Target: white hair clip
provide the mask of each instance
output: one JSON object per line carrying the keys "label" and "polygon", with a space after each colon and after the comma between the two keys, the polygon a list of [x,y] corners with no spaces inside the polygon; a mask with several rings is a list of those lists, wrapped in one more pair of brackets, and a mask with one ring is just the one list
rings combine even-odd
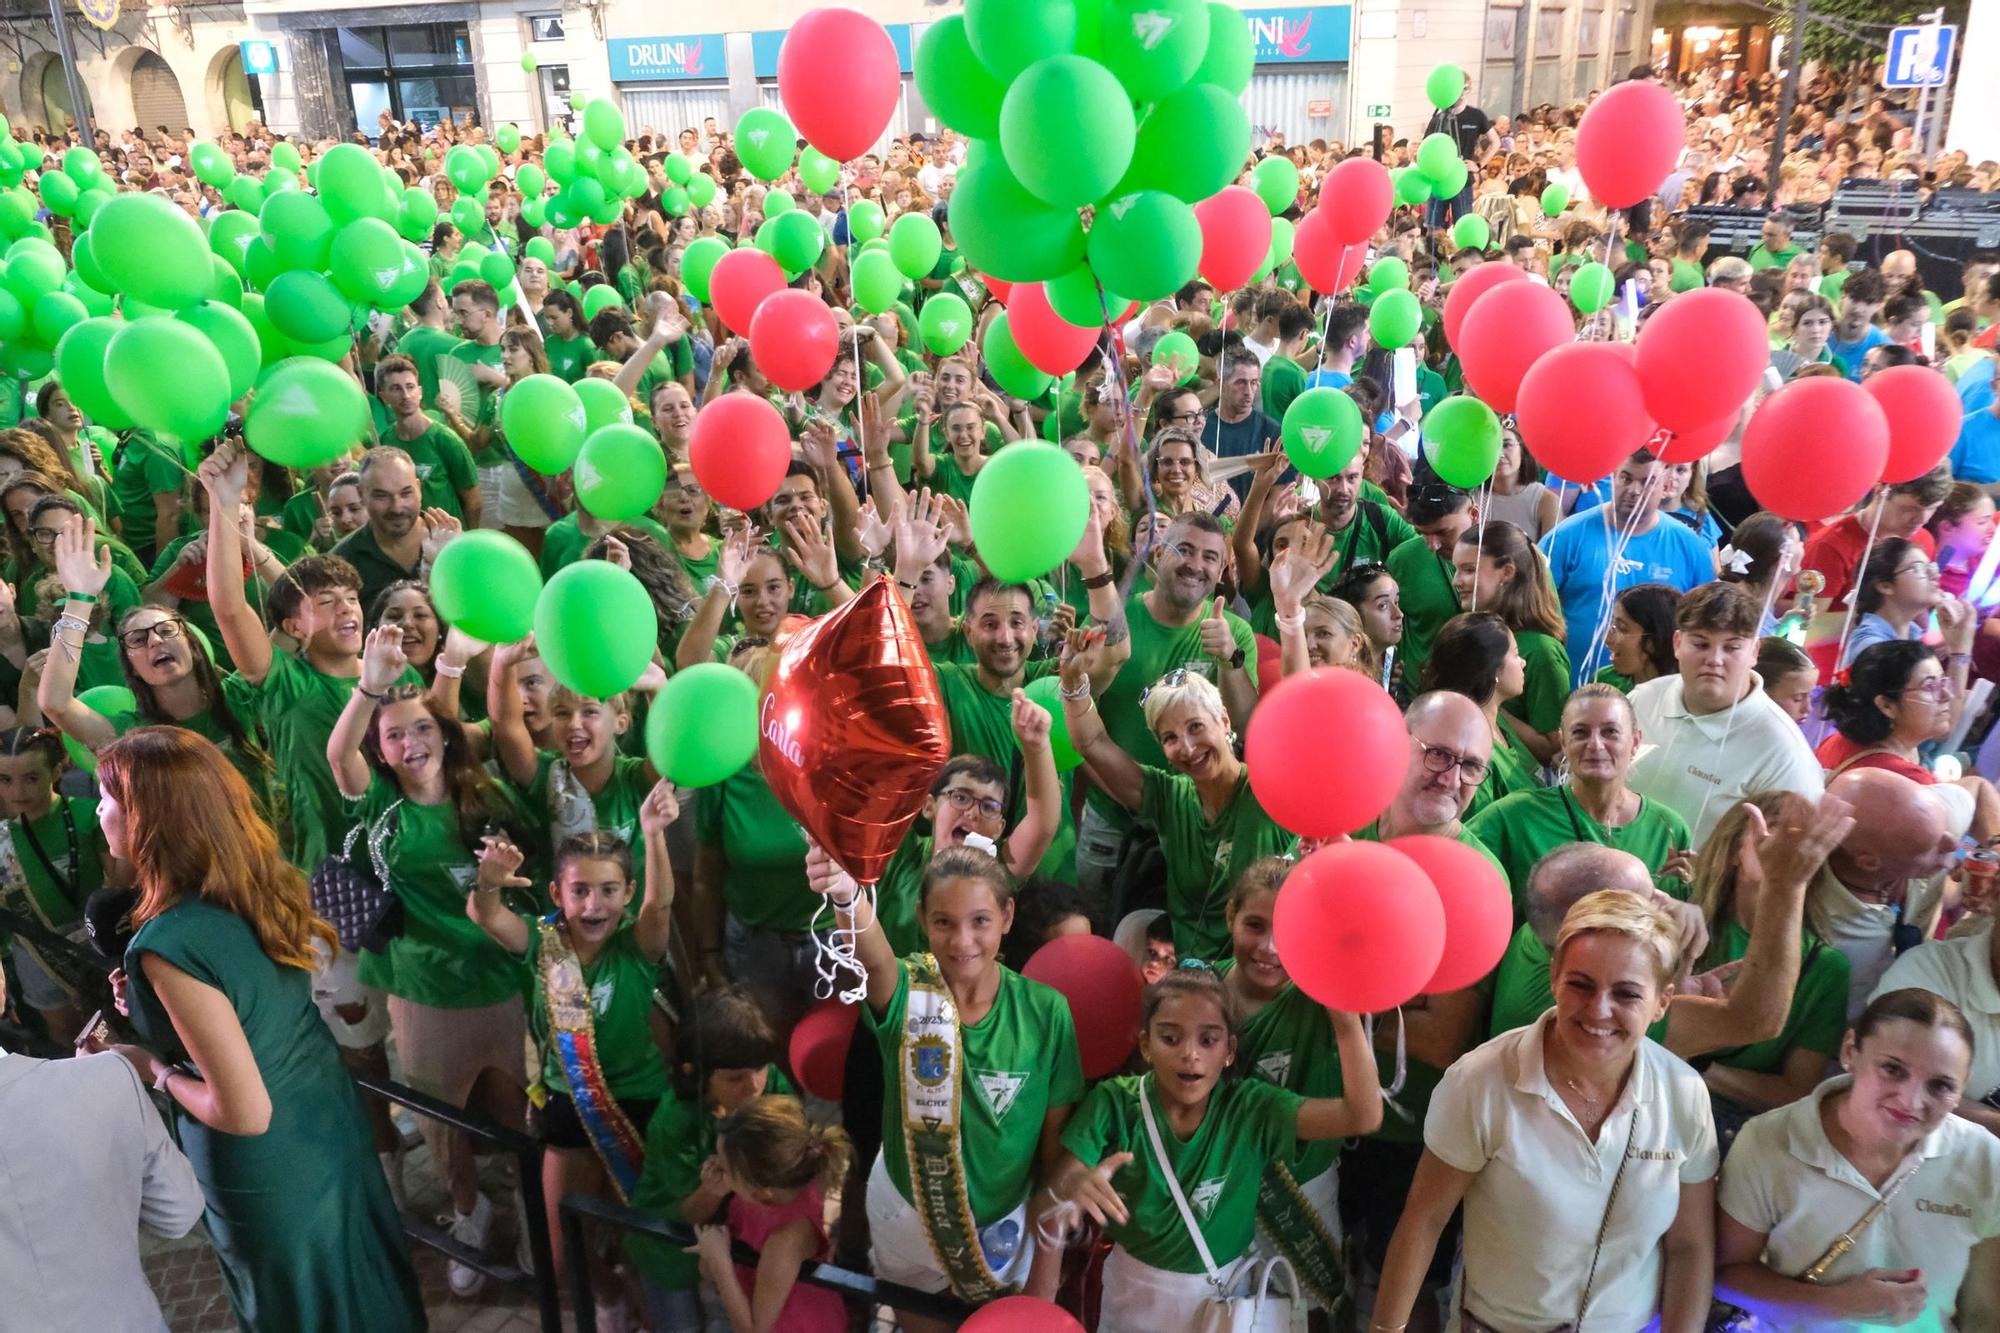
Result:
{"label": "white hair clip", "polygon": [[1718,564],[1720,569],[1740,575],[1749,575],[1753,558],[1746,552],[1725,543],[1718,552]]}
{"label": "white hair clip", "polygon": [[997,859],[998,851],[997,843],[993,839],[977,833],[967,833],[962,840],[962,845],[979,850]]}

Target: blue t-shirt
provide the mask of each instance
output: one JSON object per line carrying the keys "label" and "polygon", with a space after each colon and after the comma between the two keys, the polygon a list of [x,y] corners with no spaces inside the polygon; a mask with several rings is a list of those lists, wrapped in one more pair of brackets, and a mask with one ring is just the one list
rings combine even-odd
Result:
{"label": "blue t-shirt", "polygon": [[1827,345],[1830,352],[1845,367],[1847,379],[1859,383],[1863,359],[1868,350],[1891,342],[1886,332],[1871,325],[1857,342],[1849,343],[1830,337]]}
{"label": "blue t-shirt", "polygon": [[1846,668],[1866,649],[1881,643],[1903,640],[1920,641],[1925,633],[1925,622],[1911,623],[1900,635],[1888,621],[1877,613],[1870,612],[1859,615],[1845,646],[1839,665]]}
{"label": "blue t-shirt", "polygon": [[1983,484],[2000,481],[2000,420],[1989,405],[1968,413],[1963,419],[1958,438],[1947,458],[1954,480]]}
{"label": "blue t-shirt", "polygon": [[1958,380],[1955,387],[1963,405],[1968,412],[1991,406],[1995,398],[1995,362],[1989,358],[1976,363],[1965,371]]}
{"label": "blue t-shirt", "polygon": [[1712,549],[1692,529],[1673,519],[1658,515],[1651,531],[1634,536],[1625,543],[1607,595],[1605,579],[1613,546],[1622,534],[1610,520],[1612,507],[1604,506],[1568,517],[1540,541],[1565,615],[1573,685],[1587,681],[1608,661],[1599,630],[1618,591],[1643,583],[1663,583],[1685,592],[1716,577]]}
{"label": "blue t-shirt", "polygon": [[1322,388],[1345,389],[1353,382],[1350,373],[1329,368],[1319,368],[1306,378],[1306,389]]}

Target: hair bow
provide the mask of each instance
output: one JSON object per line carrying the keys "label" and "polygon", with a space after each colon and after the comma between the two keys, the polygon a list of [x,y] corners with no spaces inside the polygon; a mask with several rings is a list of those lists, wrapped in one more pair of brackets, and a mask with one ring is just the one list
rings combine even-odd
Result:
{"label": "hair bow", "polygon": [[1753,558],[1746,552],[1725,543],[1718,552],[1718,565],[1722,570],[1744,576],[1749,574]]}

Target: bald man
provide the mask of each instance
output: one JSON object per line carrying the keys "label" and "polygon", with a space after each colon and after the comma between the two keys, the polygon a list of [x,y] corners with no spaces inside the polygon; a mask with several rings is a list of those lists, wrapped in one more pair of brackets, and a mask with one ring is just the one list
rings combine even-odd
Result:
{"label": "bald man", "polygon": [[1849,1021],[1855,1018],[1896,956],[1932,934],[1943,905],[1946,873],[1956,864],[1958,841],[1951,828],[1949,807],[1930,789],[1900,775],[1879,769],[1852,769],[1832,781],[1827,792],[1850,804],[1857,822],[1828,860],[1814,884],[1814,928],[1824,941],[1850,960]]}
{"label": "bald man", "polygon": [[1409,740],[1409,762],[1401,788],[1379,820],[1354,836],[1366,840],[1385,840],[1417,833],[1461,840],[1494,860],[1489,849],[1462,829],[1461,816],[1475,795],[1491,761],[1492,731],[1479,707],[1462,694],[1436,690],[1413,701],[1405,715]]}
{"label": "bald man", "polygon": [[1572,905],[1594,891],[1615,889],[1650,898],[1655,890],[1646,864],[1629,852],[1595,843],[1578,842],[1559,846],[1542,857],[1530,872],[1523,900],[1524,922],[1518,927],[1495,973],[1495,991],[1488,1033],[1494,1037],[1532,1022],[1554,1004],[1549,968],[1562,921]]}

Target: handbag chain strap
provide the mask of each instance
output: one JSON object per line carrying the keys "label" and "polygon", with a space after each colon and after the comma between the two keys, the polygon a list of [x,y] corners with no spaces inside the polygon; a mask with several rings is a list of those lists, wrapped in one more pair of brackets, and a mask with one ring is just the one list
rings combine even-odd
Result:
{"label": "handbag chain strap", "polygon": [[388,869],[383,850],[391,833],[390,823],[403,803],[403,798],[398,798],[371,826],[365,821],[357,821],[344,841],[341,855],[343,860],[352,861],[355,842],[364,828],[368,829],[367,847],[378,885],[385,890],[390,888]]}
{"label": "handbag chain strap", "polygon": [[1574,1327],[1581,1333],[1585,1317],[1594,1286],[1594,1281],[1603,1244],[1615,1206],[1623,1176],[1636,1138],[1636,1130],[1641,1108],[1635,1103],[1628,1138],[1617,1168],[1595,1243]]}
{"label": "handbag chain strap", "polygon": [[1196,1250],[1207,1272],[1209,1281],[1220,1297],[1224,1283],[1223,1275],[1217,1266],[1203,1234],[1186,1199],[1173,1166],[1166,1154],[1164,1144],[1150,1102],[1147,1084],[1143,1081],[1138,1088],[1138,1101],[1153,1154]]}

